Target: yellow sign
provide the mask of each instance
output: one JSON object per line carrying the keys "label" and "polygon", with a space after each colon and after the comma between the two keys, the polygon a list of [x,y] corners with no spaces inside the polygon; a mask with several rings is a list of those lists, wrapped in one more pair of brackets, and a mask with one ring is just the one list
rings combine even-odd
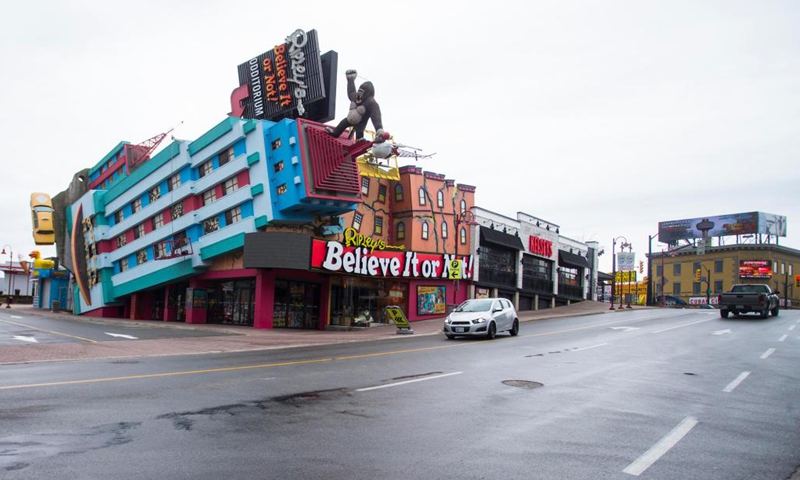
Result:
{"label": "yellow sign", "polygon": [[355,228],[350,227],[344,230],[345,245],[355,247],[364,247],[369,249],[371,254],[376,249],[380,251],[387,250],[405,250],[405,245],[387,245],[383,239],[377,238],[377,239],[360,234],[358,232]]}
{"label": "yellow sign", "polygon": [[406,329],[410,329],[411,327],[401,308],[397,306],[386,306],[386,312],[389,317],[394,323],[398,328]]}
{"label": "yellow sign", "polygon": [[451,260],[449,264],[449,268],[448,277],[449,279],[454,280],[462,279],[462,266],[463,260]]}
{"label": "yellow sign", "polygon": [[617,283],[622,282],[634,282],[637,280],[637,276],[636,271],[619,271],[615,272],[615,280]]}

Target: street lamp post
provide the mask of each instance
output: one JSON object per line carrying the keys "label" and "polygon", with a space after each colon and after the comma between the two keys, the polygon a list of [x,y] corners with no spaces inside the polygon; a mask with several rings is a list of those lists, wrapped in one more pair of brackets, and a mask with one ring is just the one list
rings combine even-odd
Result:
{"label": "street lamp post", "polygon": [[[617,292],[616,285],[616,255],[615,251],[616,245],[618,239],[623,239],[624,241],[621,245],[621,254],[623,249],[627,244],[627,238],[623,236],[619,236],[612,240],[612,286],[611,305],[610,310],[615,310],[615,296]],[[622,298],[620,294],[620,304],[619,308],[623,308],[622,303]]]}
{"label": "street lamp post", "polygon": [[[628,286],[627,307],[625,307],[629,309],[632,308],[631,305],[631,299],[632,293],[631,289],[632,283],[631,285],[632,277],[631,273],[629,270],[628,281]],[[629,257],[632,257],[632,244],[628,243],[629,253]]]}
{"label": "street lamp post", "polygon": [[6,308],[10,308],[11,301],[12,285],[12,264],[13,254],[12,247],[6,243],[3,247],[1,254],[6,254],[6,246],[8,249],[9,258],[9,262],[8,277],[9,275],[8,283],[7,300],[7,304]]}

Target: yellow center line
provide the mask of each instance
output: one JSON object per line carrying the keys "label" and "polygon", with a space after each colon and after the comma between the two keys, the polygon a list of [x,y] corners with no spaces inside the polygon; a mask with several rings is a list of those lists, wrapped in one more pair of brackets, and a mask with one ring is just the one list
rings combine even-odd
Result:
{"label": "yellow center line", "polygon": [[[141,379],[226,372],[280,367],[352,360],[437,350],[460,347],[490,344],[486,342],[477,341],[466,343],[452,343],[445,345],[371,353],[367,354],[343,356],[327,358],[292,361],[242,366],[160,373],[89,379],[18,385],[0,386],[0,391],[28,388],[88,384],[117,381],[124,381]],[[614,321],[569,329],[526,335],[520,335],[519,338],[528,337],[537,337],[577,331],[620,323],[624,323],[627,321]]]}
{"label": "yellow center line", "polygon": [[72,338],[92,343],[97,343],[97,341],[81,337],[49,330],[24,324],[6,320],[0,320],[0,322],[11,324],[18,326],[25,327],[31,329],[49,333],[60,336]]}
{"label": "yellow center line", "polygon": [[19,385],[7,386],[0,386],[0,390],[9,390],[27,388],[84,384],[129,380],[187,375],[202,374],[264,368],[271,368],[283,366],[330,362],[335,359],[330,358],[319,359],[295,361],[266,364],[241,366],[235,367],[226,367],[210,369],[171,372],[152,374],[146,374],[116,377],[90,379]]}

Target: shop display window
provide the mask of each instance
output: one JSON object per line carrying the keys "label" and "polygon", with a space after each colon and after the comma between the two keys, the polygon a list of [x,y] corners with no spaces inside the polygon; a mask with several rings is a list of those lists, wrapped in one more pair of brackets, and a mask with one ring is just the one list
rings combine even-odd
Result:
{"label": "shop display window", "polygon": [[407,311],[407,298],[408,286],[407,282],[387,280],[378,280],[354,277],[333,277],[331,281],[331,313],[330,324],[342,326],[368,326],[372,323],[388,323],[389,319],[384,313],[386,306],[399,306],[403,311]]}
{"label": "shop display window", "polygon": [[273,328],[281,328],[317,329],[319,325],[320,284],[287,280],[275,280],[275,298],[273,318]]}

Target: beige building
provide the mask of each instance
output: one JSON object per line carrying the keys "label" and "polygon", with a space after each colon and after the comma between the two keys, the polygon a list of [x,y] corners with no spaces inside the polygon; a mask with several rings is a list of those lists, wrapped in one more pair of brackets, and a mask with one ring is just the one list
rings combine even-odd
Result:
{"label": "beige building", "polygon": [[669,304],[705,304],[708,297],[712,305],[716,303],[716,295],[729,290],[733,284],[748,283],[766,284],[780,293],[782,307],[788,305],[800,308],[800,250],[773,244],[736,244],[700,248],[690,245],[663,252],[654,252],[649,258],[651,285],[651,300],[655,306],[664,301]]}

